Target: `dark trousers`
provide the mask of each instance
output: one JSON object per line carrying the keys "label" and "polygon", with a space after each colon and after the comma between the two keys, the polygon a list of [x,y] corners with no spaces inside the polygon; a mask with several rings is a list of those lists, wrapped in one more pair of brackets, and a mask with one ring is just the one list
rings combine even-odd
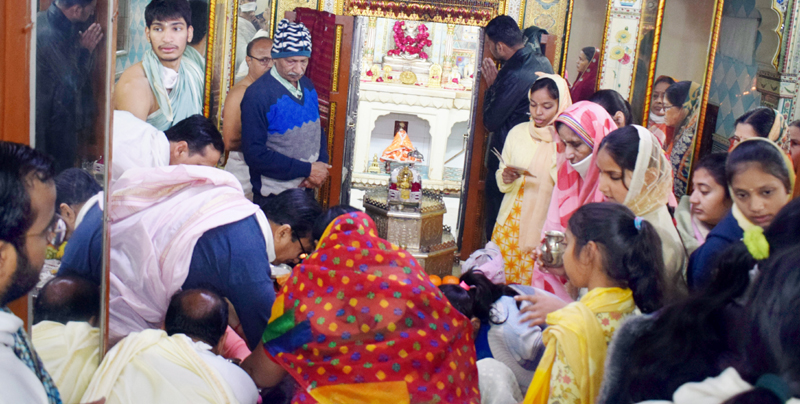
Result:
{"label": "dark trousers", "polygon": [[492,234],[504,195],[499,190],[496,180],[496,172],[499,167],[499,160],[491,153],[488,158],[484,193],[485,199],[485,228],[487,241],[491,239]]}

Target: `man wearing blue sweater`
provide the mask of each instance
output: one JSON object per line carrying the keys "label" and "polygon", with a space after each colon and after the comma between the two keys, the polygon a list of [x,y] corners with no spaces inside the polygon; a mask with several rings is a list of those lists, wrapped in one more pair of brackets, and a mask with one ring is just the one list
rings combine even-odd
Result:
{"label": "man wearing blue sweater", "polygon": [[269,72],[263,75],[247,89],[241,103],[242,139],[241,147],[245,161],[249,168],[255,203],[261,205],[268,197],[278,194],[287,189],[299,187],[319,188],[328,177],[328,158],[326,142],[320,123],[318,97],[312,82],[304,76],[311,52],[311,38],[308,30],[302,23],[292,23],[285,19],[278,24],[271,53],[275,65]]}

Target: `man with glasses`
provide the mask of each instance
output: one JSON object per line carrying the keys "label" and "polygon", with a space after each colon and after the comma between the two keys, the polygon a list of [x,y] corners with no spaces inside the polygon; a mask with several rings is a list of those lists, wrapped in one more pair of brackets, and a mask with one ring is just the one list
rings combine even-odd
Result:
{"label": "man with glasses", "polygon": [[272,198],[272,204],[261,209],[245,199],[237,179],[229,173],[211,167],[188,165],[131,169],[115,185],[110,196],[111,203],[109,213],[110,250],[109,333],[112,344],[132,332],[161,327],[170,297],[180,289],[211,288],[231,302],[241,324],[231,324],[247,341],[251,349],[257,344],[268,321],[275,297],[270,264],[294,264],[313,247],[311,238],[313,223],[321,214],[321,208],[311,195],[300,189],[293,189]]}
{"label": "man with glasses", "polygon": [[318,96],[313,84],[305,75],[311,53],[311,36],[307,28],[301,23],[294,23],[284,19],[277,25],[271,54],[276,65],[246,90],[241,103],[241,149],[249,170],[253,192],[253,201],[259,203],[290,188],[319,188],[328,177],[328,157],[326,141],[320,121]]}
{"label": "man with glasses", "polygon": [[249,170],[240,151],[241,143],[241,102],[246,90],[274,65],[271,56],[273,41],[267,37],[259,37],[254,39],[247,45],[245,62],[248,68],[247,76],[231,88],[227,96],[223,112],[223,137],[226,149],[229,153],[225,169],[234,174],[241,183],[246,196],[252,201],[252,186],[250,182]]}
{"label": "man with glasses", "polygon": [[3,401],[18,403],[61,403],[59,392],[24,330],[23,321],[6,308],[9,303],[24,296],[37,284],[40,272],[44,264],[47,245],[55,238],[54,229],[57,219],[55,212],[56,188],[53,180],[55,173],[52,159],[26,146],[14,143],[0,142],[0,304],[3,308],[0,312],[0,389],[3,393]]}

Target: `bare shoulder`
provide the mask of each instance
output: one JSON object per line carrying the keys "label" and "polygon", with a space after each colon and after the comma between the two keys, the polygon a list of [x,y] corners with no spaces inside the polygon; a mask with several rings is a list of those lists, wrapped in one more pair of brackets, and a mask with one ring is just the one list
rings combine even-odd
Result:
{"label": "bare shoulder", "polygon": [[151,110],[151,106],[155,98],[141,63],[139,62],[124,71],[116,85],[114,99],[116,109],[129,111],[139,118],[145,121]]}
{"label": "bare shoulder", "polygon": [[149,84],[143,67],[142,66],[142,62],[138,62],[125,70],[120,77],[117,84],[117,87],[134,85],[134,86],[143,84],[149,86]]}
{"label": "bare shoulder", "polygon": [[227,99],[230,101],[234,101],[240,103],[249,85],[241,82],[232,87],[228,94]]}

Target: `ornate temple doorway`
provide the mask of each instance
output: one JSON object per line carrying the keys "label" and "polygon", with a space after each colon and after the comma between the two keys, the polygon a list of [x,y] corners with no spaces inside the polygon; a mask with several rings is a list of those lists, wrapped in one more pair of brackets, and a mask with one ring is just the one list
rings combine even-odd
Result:
{"label": "ornate temple doorway", "polygon": [[361,40],[355,41],[364,46],[360,51],[358,86],[358,100],[351,108],[356,123],[352,147],[352,159],[344,165],[352,167],[349,198],[342,194],[342,202],[362,208],[364,192],[372,188],[388,186],[391,168],[414,157],[407,157],[415,149],[423,158],[416,166],[422,177],[422,189],[441,195],[447,209],[443,223],[455,232],[460,226],[459,215],[462,192],[465,187],[468,142],[473,129],[474,100],[477,94],[476,67],[481,59],[482,28],[475,26],[375,17],[356,17],[367,25]]}

